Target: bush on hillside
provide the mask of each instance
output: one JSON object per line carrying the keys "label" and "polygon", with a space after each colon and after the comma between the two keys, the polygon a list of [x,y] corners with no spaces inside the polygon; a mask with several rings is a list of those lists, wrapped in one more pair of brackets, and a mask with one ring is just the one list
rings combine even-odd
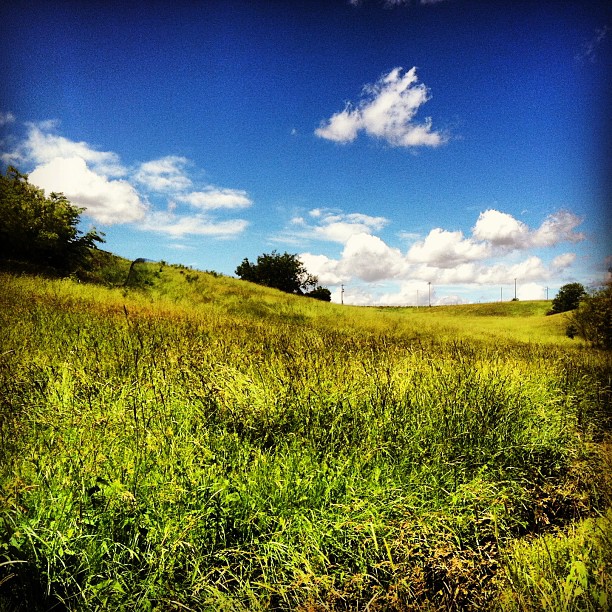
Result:
{"label": "bush on hillside", "polygon": [[571,337],[577,334],[597,348],[612,349],[612,281],[609,281],[603,288],[583,297],[578,308],[572,313],[567,330],[567,335]]}
{"label": "bush on hillside", "polygon": [[556,314],[573,310],[578,308],[580,301],[586,294],[584,286],[579,283],[570,283],[561,287],[557,295],[552,302],[552,309],[546,314]]}
{"label": "bush on hillside", "polygon": [[242,279],[289,293],[304,295],[309,289],[317,287],[318,279],[309,273],[296,254],[280,254],[274,251],[272,253],[259,255],[256,263],[251,263],[246,257],[236,269],[236,274]]}
{"label": "bush on hillside", "polygon": [[317,286],[312,290],[305,294],[307,297],[311,297],[318,300],[330,302],[331,300],[331,294],[330,290],[321,286]]}
{"label": "bush on hillside", "polygon": [[64,273],[71,273],[88,266],[91,249],[97,248],[95,242],[105,242],[94,228],[84,235],[77,229],[83,210],[71,204],[62,193],[52,193],[47,197],[42,189],[28,183],[28,176],[9,165],[5,175],[0,174],[0,260],[23,262]]}

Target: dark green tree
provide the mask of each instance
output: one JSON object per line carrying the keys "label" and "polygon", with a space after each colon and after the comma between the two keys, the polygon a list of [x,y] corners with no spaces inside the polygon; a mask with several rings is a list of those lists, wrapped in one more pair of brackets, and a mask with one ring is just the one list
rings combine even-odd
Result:
{"label": "dark green tree", "polygon": [[305,294],[307,297],[311,297],[318,300],[330,302],[331,300],[331,294],[330,290],[321,286],[317,286],[312,290]]}
{"label": "dark green tree", "polygon": [[284,253],[280,254],[275,251],[271,253],[259,255],[256,263],[252,263],[246,257],[236,269],[236,274],[243,280],[278,289],[287,293],[302,294],[317,286],[318,279],[308,273],[305,267],[295,254]]}
{"label": "dark green tree", "polygon": [[29,183],[28,176],[9,166],[5,175],[0,174],[0,260],[9,260],[28,263],[54,269],[62,273],[73,272],[87,265],[91,249],[96,247],[96,242],[103,242],[103,238],[93,229],[84,235],[77,228],[83,210],[71,204],[63,194],[53,193],[46,197],[44,191]]}
{"label": "dark green tree", "polygon": [[552,307],[548,314],[555,314],[569,311],[578,308],[580,301],[586,294],[584,286],[579,283],[570,283],[561,287],[557,295],[552,302]]}
{"label": "dark green tree", "polygon": [[566,334],[571,337],[577,334],[597,348],[612,349],[612,281],[609,281],[604,287],[582,298],[579,307],[571,314]]}

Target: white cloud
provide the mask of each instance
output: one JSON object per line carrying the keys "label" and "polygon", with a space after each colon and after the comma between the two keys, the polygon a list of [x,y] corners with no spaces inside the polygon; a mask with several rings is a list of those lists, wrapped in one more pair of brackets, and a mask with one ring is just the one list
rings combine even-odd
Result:
{"label": "white cloud", "polygon": [[562,271],[572,265],[576,258],[576,253],[565,253],[554,258],[551,263],[551,267],[556,271]]}
{"label": "white cloud", "polygon": [[[401,283],[398,290],[393,292],[386,292],[381,294],[376,300],[381,304],[395,306],[417,305],[422,306],[428,305],[429,299],[428,285],[422,281],[418,280],[411,280]],[[435,299],[435,292],[432,292],[432,304]]]}
{"label": "white cloud", "polygon": [[[84,214],[103,224],[140,222],[139,228],[177,237],[190,234],[214,236],[224,238],[234,236],[244,231],[249,222],[241,219],[219,221],[203,215],[181,215],[176,212],[178,200],[196,208],[243,208],[252,204],[245,191],[208,186],[196,191],[186,169],[190,162],[184,157],[171,155],[144,162],[131,169],[122,164],[118,154],[108,151],[98,151],[85,142],[76,142],[55,133],[58,124],[55,120],[28,125],[27,137],[12,150],[3,154],[3,160],[35,167],[29,174],[31,183],[49,192],[63,192],[70,201],[85,210]],[[167,212],[154,211],[140,196],[135,185],[139,185],[145,193],[175,198],[167,201]]]}
{"label": "white cloud", "polygon": [[152,212],[138,225],[139,229],[168,235],[174,238],[179,238],[188,235],[203,235],[221,238],[229,238],[234,237],[243,232],[249,224],[246,220],[236,219],[225,221],[215,221],[201,214],[180,216],[167,212]]}
{"label": "white cloud", "polygon": [[157,159],[142,163],[134,175],[134,180],[141,184],[151,191],[160,192],[171,192],[169,193],[181,192],[191,187],[192,181],[185,175],[184,168],[188,161],[186,158],[178,156],[167,156]]}
{"label": "white cloud", "polygon": [[479,240],[487,241],[496,246],[520,247],[529,231],[527,226],[510,215],[496,210],[489,209],[481,213],[472,231],[474,237]]}
{"label": "white cloud", "polygon": [[36,168],[29,176],[30,182],[48,192],[62,192],[73,204],[86,209],[86,214],[95,220],[106,224],[123,223],[137,221],[144,217],[146,206],[140,199],[135,189],[125,180],[111,180],[91,170],[82,157],[56,157]]}
{"label": "white cloud", "polygon": [[46,122],[41,124],[30,124],[27,138],[18,149],[18,153],[23,157],[36,164],[45,164],[57,158],[62,158],[66,159],[79,158],[83,160],[97,173],[107,177],[118,177],[126,175],[127,170],[120,162],[119,156],[113,152],[97,151],[85,142],[76,142],[47,131],[57,124],[53,122]]}
{"label": "white cloud", "polygon": [[519,284],[517,287],[517,298],[522,301],[529,300],[544,300],[546,297],[546,288],[538,283],[530,282],[532,283]]}
{"label": "white cloud", "polygon": [[0,127],[11,123],[15,122],[16,118],[14,114],[10,112],[0,112]]}
{"label": "white cloud", "polygon": [[338,269],[339,267],[339,261],[331,259],[324,255],[316,255],[309,253],[300,253],[299,258],[310,273],[318,277],[320,283],[324,285],[339,285],[345,280]]}
{"label": "white cloud", "polygon": [[310,273],[316,275],[321,283],[336,284],[356,278],[369,282],[392,278],[401,273],[405,266],[405,262],[399,249],[390,247],[378,237],[364,233],[350,236],[342,252],[341,258],[337,260],[321,255],[314,255],[310,253],[300,254],[300,258]]}
{"label": "white cloud", "polygon": [[481,266],[474,278],[474,282],[478,284],[497,284],[504,285],[513,282],[514,277],[523,281],[539,281],[544,280],[550,277],[550,273],[541,259],[536,256],[531,256],[523,261],[509,266],[505,264],[495,264],[489,267]]}
{"label": "white cloud", "polygon": [[492,246],[508,249],[525,249],[533,247],[547,247],[554,246],[562,242],[576,242],[584,239],[584,234],[574,231],[577,226],[581,224],[581,219],[572,213],[565,211],[561,211],[547,217],[539,228],[532,230],[524,223],[505,213],[490,209],[481,213],[472,231],[473,235],[476,239],[489,242]]}
{"label": "white cloud", "polygon": [[[373,234],[376,228],[382,229],[387,223],[387,219],[345,213],[323,209],[313,209],[306,217],[295,217],[291,224],[307,229],[310,235],[322,235],[331,240],[336,237],[335,231],[350,219],[354,222],[350,232],[338,231],[338,242],[344,241],[344,248],[338,259],[306,252],[301,257],[309,271],[317,275],[323,284],[354,286],[362,282],[373,283],[392,281],[401,283],[399,291],[374,294],[363,289],[353,302],[353,295],[346,297],[345,303],[394,304],[410,304],[416,302],[416,289],[427,290],[427,284],[450,287],[503,286],[511,285],[518,278],[519,299],[535,299],[544,295],[541,283],[550,281],[555,275],[571,266],[576,258],[574,253],[565,253],[547,261],[529,251],[558,245],[563,242],[572,242],[582,237],[574,231],[580,220],[570,213],[563,212],[548,216],[539,227],[533,230],[507,213],[491,210],[481,213],[470,237],[465,237],[461,231],[450,231],[435,227],[424,239],[413,244],[406,253],[389,245],[381,238]],[[525,252],[524,259],[507,262],[498,258],[507,255],[509,250]],[[450,303],[458,303],[465,300],[455,294],[444,297]],[[354,231],[364,222],[367,231]]]}
{"label": "white cloud", "polygon": [[177,197],[177,200],[187,203],[193,207],[207,210],[216,209],[237,209],[246,208],[252,205],[252,201],[248,196],[247,192],[243,190],[224,188],[220,188],[212,186],[208,186],[205,190],[199,191],[184,194]]}
{"label": "white cloud", "polygon": [[341,143],[352,142],[361,130],[369,135],[383,140],[393,146],[404,147],[431,146],[435,148],[448,140],[443,134],[432,130],[431,118],[427,118],[421,123],[413,123],[414,118],[420,106],[430,99],[429,89],[423,84],[418,82],[415,67],[402,75],[402,68],[398,66],[382,77],[376,83],[366,85],[363,89],[363,95],[356,107],[348,102],[344,109],[322,123],[315,131],[316,136]]}
{"label": "white cloud", "polygon": [[302,216],[294,217],[291,221],[291,227],[279,238],[284,242],[296,243],[296,239],[309,240],[314,239],[346,244],[351,237],[360,234],[369,234],[382,229],[389,223],[388,219],[381,217],[376,217],[359,213],[346,213],[335,210],[320,208],[309,210],[307,219]]}
{"label": "white cloud", "polygon": [[342,253],[342,259],[339,268],[345,275],[359,278],[370,282],[394,277],[401,273],[404,267],[404,260],[400,250],[389,246],[378,237],[367,234],[358,234],[350,237],[347,242]]}
{"label": "white cloud", "polygon": [[567,211],[560,211],[546,218],[540,227],[532,233],[531,244],[534,246],[544,247],[553,246],[562,242],[577,242],[585,239],[585,234],[574,232],[574,229],[583,222],[579,217]]}
{"label": "white cloud", "polygon": [[479,243],[471,239],[466,239],[460,231],[451,232],[436,227],[424,240],[413,245],[408,252],[408,260],[412,262],[421,262],[435,265],[442,268],[453,267],[467,262],[481,259],[488,255],[489,249],[486,244]]}

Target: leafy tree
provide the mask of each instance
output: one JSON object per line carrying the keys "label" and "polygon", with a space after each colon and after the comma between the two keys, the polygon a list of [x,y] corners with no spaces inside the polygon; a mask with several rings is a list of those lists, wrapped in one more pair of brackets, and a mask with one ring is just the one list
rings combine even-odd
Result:
{"label": "leafy tree", "polygon": [[612,349],[612,281],[609,281],[603,288],[583,297],[580,302],[579,308],[572,313],[567,330],[567,336],[579,335],[596,347],[607,349]]}
{"label": "leafy tree", "polygon": [[584,286],[579,283],[570,283],[561,287],[557,295],[552,302],[552,307],[548,314],[555,314],[569,311],[578,308],[580,301],[586,294]]}
{"label": "leafy tree", "polygon": [[307,297],[311,297],[318,300],[330,302],[331,300],[331,294],[330,290],[321,286],[317,286],[312,290],[305,294]]}
{"label": "leafy tree", "polygon": [[94,229],[83,235],[77,228],[83,210],[71,204],[63,194],[53,193],[46,197],[44,191],[29,183],[28,176],[9,166],[5,175],[0,175],[0,260],[11,260],[45,266],[64,273],[72,272],[87,265],[91,248],[95,248],[95,242],[103,242],[102,238]]}
{"label": "leafy tree", "polygon": [[311,287],[317,287],[318,278],[309,274],[297,255],[288,253],[280,254],[274,251],[272,253],[259,255],[256,263],[251,263],[246,257],[237,268],[235,272],[241,279],[281,290],[288,293],[303,294]]}

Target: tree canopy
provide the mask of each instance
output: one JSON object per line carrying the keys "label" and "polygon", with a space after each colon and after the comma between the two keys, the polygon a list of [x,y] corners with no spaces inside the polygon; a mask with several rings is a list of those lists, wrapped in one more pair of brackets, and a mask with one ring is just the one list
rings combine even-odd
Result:
{"label": "tree canopy", "polygon": [[25,262],[51,268],[63,273],[72,272],[86,265],[89,257],[90,249],[95,248],[95,242],[103,242],[103,238],[93,229],[83,235],[77,228],[83,210],[75,206],[61,193],[52,193],[47,197],[43,191],[28,182],[28,176],[9,165],[5,175],[0,174],[0,259]]}
{"label": "tree canopy", "polygon": [[555,314],[569,311],[578,308],[580,301],[586,294],[584,286],[579,283],[570,283],[561,287],[557,295],[552,302],[552,308],[549,314]]}
{"label": "tree canopy", "polygon": [[[286,252],[282,254],[273,251],[272,253],[259,255],[256,263],[252,263],[246,257],[236,269],[236,274],[242,279],[290,293],[305,295],[313,294],[318,299],[323,299],[324,291],[330,292],[319,285],[317,277],[310,275],[296,254],[290,254]],[[331,299],[331,293],[328,300]]]}

